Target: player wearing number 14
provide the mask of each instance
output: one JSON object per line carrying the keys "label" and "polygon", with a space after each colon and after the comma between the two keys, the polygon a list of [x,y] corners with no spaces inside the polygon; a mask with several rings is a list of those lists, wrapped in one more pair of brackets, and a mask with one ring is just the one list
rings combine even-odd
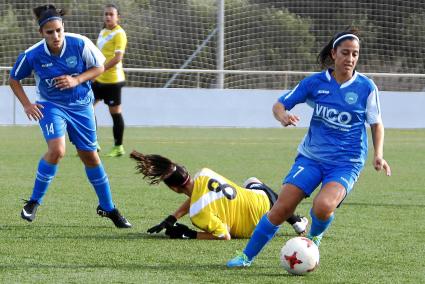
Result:
{"label": "player wearing number 14", "polygon": [[[116,227],[123,228],[131,227],[130,223],[116,209],[112,199],[109,181],[96,150],[96,133],[93,106],[93,94],[90,81],[103,72],[105,58],[89,39],[83,36],[64,32],[63,16],[65,12],[52,5],[42,5],[33,10],[39,25],[39,31],[43,39],[20,54],[10,74],[9,83],[14,93],[21,103],[28,118],[38,121],[47,144],[48,150],[40,160],[38,167],[32,195],[21,212],[21,217],[30,222],[34,220],[37,209],[42,202],[48,188],[56,173],[59,161],[65,154],[65,132],[67,132],[71,141],[77,149],[80,158],[84,164],[87,176],[99,199],[98,214],[111,219]],[[34,73],[36,84],[36,90],[38,97],[34,103],[29,100],[20,81]]]}

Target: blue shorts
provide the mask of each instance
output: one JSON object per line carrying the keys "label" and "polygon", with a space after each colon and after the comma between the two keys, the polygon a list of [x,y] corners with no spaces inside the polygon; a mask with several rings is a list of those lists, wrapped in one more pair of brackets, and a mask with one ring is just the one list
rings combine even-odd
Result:
{"label": "blue shorts", "polygon": [[305,193],[307,197],[310,196],[319,185],[321,182],[322,186],[330,182],[337,182],[344,186],[346,190],[346,195],[348,195],[352,189],[364,165],[358,164],[336,165],[327,164],[310,159],[300,154],[296,157],[295,162],[287,176],[285,178],[283,182],[295,185]]}
{"label": "blue shorts", "polygon": [[41,110],[44,117],[38,122],[41,128],[46,141],[65,136],[65,129],[68,134],[70,142],[75,145],[78,150],[89,151],[95,151],[97,139],[96,128],[93,106],[92,104],[85,107],[71,108],[65,108],[58,105],[47,102],[37,102],[45,107]]}

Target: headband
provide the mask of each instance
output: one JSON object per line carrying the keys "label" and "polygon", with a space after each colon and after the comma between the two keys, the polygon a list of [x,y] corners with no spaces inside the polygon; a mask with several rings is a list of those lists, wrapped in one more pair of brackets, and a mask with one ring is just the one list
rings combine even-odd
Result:
{"label": "headband", "polygon": [[190,177],[190,176],[184,168],[178,165],[174,165],[173,171],[170,176],[169,176],[163,180],[164,182],[167,186],[183,186],[189,181]]}
{"label": "headband", "polygon": [[352,34],[345,34],[343,35],[342,35],[335,39],[333,43],[332,48],[335,48],[336,44],[340,41],[345,38],[349,38],[348,37],[356,39],[359,43],[360,42],[359,38],[356,35]]}
{"label": "headband", "polygon": [[40,18],[38,22],[39,26],[40,27],[41,27],[49,21],[55,20],[59,20],[62,21],[62,17],[59,16],[56,10],[52,9],[50,9],[43,13],[41,18]]}

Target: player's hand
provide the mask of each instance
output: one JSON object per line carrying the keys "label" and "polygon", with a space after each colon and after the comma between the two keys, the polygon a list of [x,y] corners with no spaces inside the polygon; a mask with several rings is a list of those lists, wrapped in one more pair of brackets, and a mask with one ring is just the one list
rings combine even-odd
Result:
{"label": "player's hand", "polygon": [[56,83],[55,86],[55,87],[60,89],[61,91],[67,89],[72,88],[78,85],[79,84],[79,80],[75,77],[73,77],[69,75],[61,75],[63,76],[56,77],[54,78]]}
{"label": "player's hand", "polygon": [[169,236],[172,239],[196,239],[197,235],[196,231],[191,229],[185,225],[183,224],[177,223],[171,227],[166,229],[165,234]]}
{"label": "player's hand", "polygon": [[387,176],[391,176],[391,169],[388,163],[381,157],[374,157],[373,164],[374,167],[376,171],[379,171],[384,170]]}
{"label": "player's hand", "polygon": [[296,126],[300,119],[300,117],[292,114],[286,111],[285,112],[283,116],[282,115],[281,124],[285,127],[289,126],[291,125]]}
{"label": "player's hand", "polygon": [[44,108],[43,105],[35,103],[36,104],[29,104],[25,106],[24,107],[24,111],[29,119],[32,120],[38,121],[42,119],[43,118],[43,114],[41,110],[42,109]]}
{"label": "player's hand", "polygon": [[162,231],[163,229],[167,229],[173,227],[173,226],[177,221],[177,220],[174,216],[170,215],[160,223],[148,229],[147,232],[151,234],[154,233],[158,233]]}

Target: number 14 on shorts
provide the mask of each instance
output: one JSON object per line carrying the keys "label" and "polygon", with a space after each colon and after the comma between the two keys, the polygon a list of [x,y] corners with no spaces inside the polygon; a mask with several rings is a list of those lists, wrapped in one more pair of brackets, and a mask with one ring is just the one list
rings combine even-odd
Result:
{"label": "number 14 on shorts", "polygon": [[53,123],[46,123],[45,126],[46,130],[46,134],[48,135],[52,135],[54,134],[54,130]]}

